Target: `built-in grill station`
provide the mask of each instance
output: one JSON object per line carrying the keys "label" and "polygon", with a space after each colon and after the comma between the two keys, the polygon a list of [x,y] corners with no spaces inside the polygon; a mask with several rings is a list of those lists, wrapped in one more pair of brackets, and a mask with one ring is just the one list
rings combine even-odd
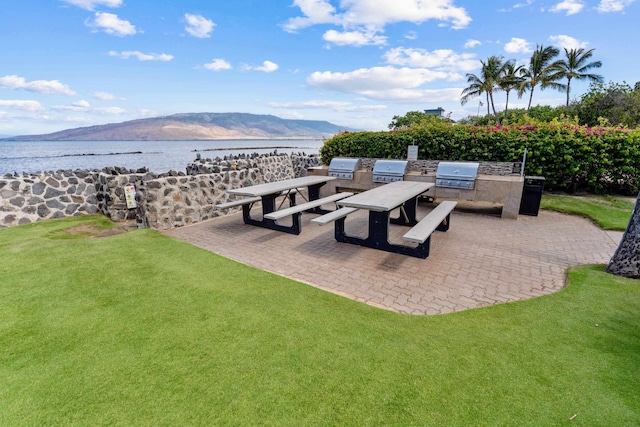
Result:
{"label": "built-in grill station", "polygon": [[408,161],[404,160],[392,160],[380,159],[375,162],[372,173],[372,181],[375,183],[386,183],[403,180],[408,167]]}
{"label": "built-in grill station", "polygon": [[361,168],[361,160],[354,158],[333,158],[330,163],[328,170],[328,175],[334,177],[342,179],[353,180],[354,174],[355,171]]}
{"label": "built-in grill station", "polygon": [[441,187],[474,190],[475,184],[478,173],[479,163],[475,162],[439,162],[436,172],[436,186]]}

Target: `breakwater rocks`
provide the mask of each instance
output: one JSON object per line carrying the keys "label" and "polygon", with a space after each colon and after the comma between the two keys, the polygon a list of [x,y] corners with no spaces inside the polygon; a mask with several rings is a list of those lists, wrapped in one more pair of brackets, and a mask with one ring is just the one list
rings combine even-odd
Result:
{"label": "breakwater rocks", "polygon": [[41,220],[96,213],[101,213],[115,221],[135,219],[138,226],[163,230],[199,222],[225,213],[213,209],[214,204],[228,200],[227,189],[296,177],[305,175],[308,167],[320,165],[317,155],[273,154],[257,156],[239,156],[220,159],[199,160],[187,166],[186,172],[171,171],[161,174],[152,173],[145,169],[131,170],[115,167],[98,170],[86,170],[45,172],[36,174],[6,175],[0,177],[0,228],[30,223]]}

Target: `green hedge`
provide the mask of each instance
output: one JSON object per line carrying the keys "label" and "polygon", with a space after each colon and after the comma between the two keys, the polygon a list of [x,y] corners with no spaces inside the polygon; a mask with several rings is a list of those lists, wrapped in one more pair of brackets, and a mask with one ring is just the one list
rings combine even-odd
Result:
{"label": "green hedge", "polygon": [[546,177],[546,188],[571,191],[582,190],[598,193],[610,193],[635,194],[639,191],[640,161],[640,131],[617,128],[595,128],[566,124],[544,123],[539,125],[517,126],[467,126],[438,124],[391,132],[368,132],[342,133],[326,141],[320,152],[323,163],[328,164],[333,157],[406,158],[407,145],[419,145],[419,159],[470,161],[489,161],[514,162],[522,159],[526,147],[527,151],[526,174]]}

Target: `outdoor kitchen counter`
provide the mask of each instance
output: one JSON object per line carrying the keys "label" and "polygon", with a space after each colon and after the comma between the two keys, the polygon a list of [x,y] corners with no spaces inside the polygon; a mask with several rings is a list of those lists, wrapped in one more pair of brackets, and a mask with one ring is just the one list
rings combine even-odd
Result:
{"label": "outdoor kitchen counter", "polygon": [[[502,205],[502,218],[517,219],[518,217],[524,182],[524,177],[517,175],[487,175],[479,174],[475,183],[475,189],[471,190],[437,187],[432,188],[429,192],[430,196],[442,199],[488,202]],[[384,184],[372,183],[372,171],[362,169],[354,172],[353,180],[337,179],[328,183],[322,189],[322,194],[333,194],[340,191],[364,191]],[[435,183],[436,177],[434,172],[424,174],[420,172],[409,172],[404,175],[404,179],[408,181],[418,181]],[[327,175],[329,169],[325,166],[312,168],[308,170],[309,175]]]}
{"label": "outdoor kitchen counter", "polygon": [[[435,187],[431,190],[436,198],[451,200],[455,199],[459,200],[489,202],[502,205],[502,218],[517,219],[519,211],[524,182],[524,177],[517,175],[478,175],[475,182],[475,188],[471,190],[441,187]],[[414,181],[435,182],[436,178],[435,173],[430,173],[424,174],[417,172],[410,172],[405,175],[405,180]]]}

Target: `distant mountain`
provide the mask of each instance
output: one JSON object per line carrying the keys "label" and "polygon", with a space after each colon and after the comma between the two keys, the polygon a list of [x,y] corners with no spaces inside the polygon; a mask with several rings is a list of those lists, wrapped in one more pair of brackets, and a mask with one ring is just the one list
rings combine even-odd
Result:
{"label": "distant mountain", "polygon": [[69,129],[48,134],[16,136],[4,139],[14,141],[69,141],[76,140],[93,141],[120,140],[124,141],[143,140],[205,140],[228,139],[296,139],[330,137],[347,129],[325,121],[283,119],[272,115],[257,115],[245,113],[185,113],[160,117],[134,120],[119,123]]}

